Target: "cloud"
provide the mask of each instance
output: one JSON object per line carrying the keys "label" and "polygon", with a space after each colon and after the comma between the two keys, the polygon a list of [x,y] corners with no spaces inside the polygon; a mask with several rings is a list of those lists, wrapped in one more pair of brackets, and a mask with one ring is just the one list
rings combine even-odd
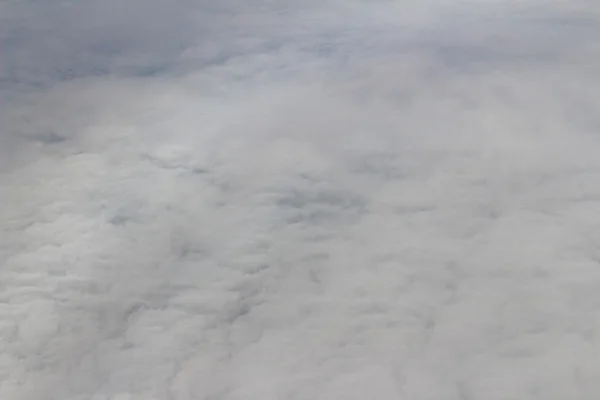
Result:
{"label": "cloud", "polygon": [[0,398],[39,400],[60,398],[106,400],[128,399],[345,398],[564,398],[600,394],[597,382],[598,180],[598,9],[592,2],[442,2],[425,2],[215,2],[154,1],[53,3],[19,2],[2,5],[4,43],[0,153]]}

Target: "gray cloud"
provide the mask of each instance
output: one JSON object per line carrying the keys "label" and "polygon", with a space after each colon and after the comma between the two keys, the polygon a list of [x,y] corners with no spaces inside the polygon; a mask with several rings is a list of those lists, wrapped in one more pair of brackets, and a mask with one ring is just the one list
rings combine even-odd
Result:
{"label": "gray cloud", "polygon": [[57,398],[107,400],[160,399],[397,399],[594,398],[600,391],[597,381],[598,205],[599,193],[598,9],[592,2],[385,2],[229,2],[99,2],[57,3],[17,2],[0,5],[4,46],[0,148],[0,399],[48,400]]}

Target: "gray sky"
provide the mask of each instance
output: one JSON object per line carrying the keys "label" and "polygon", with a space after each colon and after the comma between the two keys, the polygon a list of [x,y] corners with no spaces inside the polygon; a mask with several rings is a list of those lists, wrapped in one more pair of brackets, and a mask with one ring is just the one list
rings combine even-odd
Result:
{"label": "gray sky", "polygon": [[594,399],[600,397],[600,268],[600,137],[600,7],[591,1],[245,1],[88,0],[0,2],[0,96],[0,399],[73,400],[409,399],[416,400]]}

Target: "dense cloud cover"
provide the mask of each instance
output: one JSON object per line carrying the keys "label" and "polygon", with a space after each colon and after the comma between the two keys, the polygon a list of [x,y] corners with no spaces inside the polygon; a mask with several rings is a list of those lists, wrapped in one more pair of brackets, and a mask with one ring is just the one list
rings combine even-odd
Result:
{"label": "dense cloud cover", "polygon": [[0,399],[47,400],[348,399],[476,400],[597,398],[600,394],[600,157],[600,7],[594,1],[350,1],[24,0],[0,2]]}

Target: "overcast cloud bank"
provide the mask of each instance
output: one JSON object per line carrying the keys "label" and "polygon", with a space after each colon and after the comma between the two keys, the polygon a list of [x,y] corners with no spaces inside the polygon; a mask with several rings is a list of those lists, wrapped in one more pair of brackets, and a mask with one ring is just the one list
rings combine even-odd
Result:
{"label": "overcast cloud bank", "polygon": [[492,1],[365,2],[183,1],[88,1],[74,3],[24,1],[0,4],[3,51],[0,85],[3,101],[0,140],[0,398],[33,400],[352,399],[592,399],[600,396],[600,232],[600,96],[600,8],[592,2]]}

